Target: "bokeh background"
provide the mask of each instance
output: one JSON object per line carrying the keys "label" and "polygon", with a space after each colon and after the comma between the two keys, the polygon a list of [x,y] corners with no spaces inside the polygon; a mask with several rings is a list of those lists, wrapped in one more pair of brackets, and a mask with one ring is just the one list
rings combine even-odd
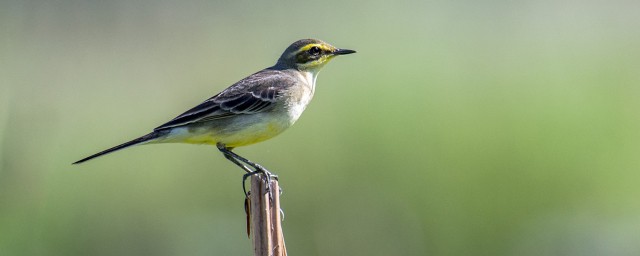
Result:
{"label": "bokeh background", "polygon": [[358,50],[357,54],[335,59],[320,75],[314,101],[294,127],[273,140],[236,151],[280,174],[283,189],[284,229],[289,255],[640,255],[640,2],[636,1],[284,1],[51,1],[1,0],[0,5],[0,255],[251,255],[250,241],[246,238],[240,170],[224,159],[214,147],[174,144],[135,147],[73,167],[70,162],[143,134],[256,70],[272,65],[287,45],[300,38],[317,37],[340,47]]}

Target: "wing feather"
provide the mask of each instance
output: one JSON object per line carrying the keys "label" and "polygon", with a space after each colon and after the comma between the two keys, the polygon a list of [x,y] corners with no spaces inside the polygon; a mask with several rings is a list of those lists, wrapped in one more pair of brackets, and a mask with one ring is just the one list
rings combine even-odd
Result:
{"label": "wing feather", "polygon": [[265,69],[246,78],[234,84],[220,93],[212,97],[195,107],[187,111],[155,129],[156,131],[195,123],[204,122],[240,115],[245,115],[254,114],[267,111],[274,105],[282,94],[283,90],[291,86],[295,83],[292,77],[278,70]]}

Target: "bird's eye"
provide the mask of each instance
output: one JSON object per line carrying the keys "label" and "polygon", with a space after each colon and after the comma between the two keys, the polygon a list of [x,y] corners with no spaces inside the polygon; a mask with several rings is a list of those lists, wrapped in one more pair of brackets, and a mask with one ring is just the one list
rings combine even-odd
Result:
{"label": "bird's eye", "polygon": [[320,54],[321,51],[319,47],[315,46],[313,47],[312,47],[308,50],[309,54],[313,55],[317,55]]}

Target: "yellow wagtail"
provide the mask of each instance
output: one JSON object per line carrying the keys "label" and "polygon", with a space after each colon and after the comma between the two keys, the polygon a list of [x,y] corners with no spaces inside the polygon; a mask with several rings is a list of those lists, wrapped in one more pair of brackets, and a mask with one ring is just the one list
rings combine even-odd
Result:
{"label": "yellow wagtail", "polygon": [[315,88],[317,74],[323,66],[336,56],[355,53],[353,50],[339,49],[318,39],[305,39],[294,42],[286,49],[274,66],[264,69],[241,80],[200,104],[166,123],[154,129],[151,133],[79,160],[76,164],[134,145],[157,143],[184,143],[216,145],[226,158],[249,173],[254,173],[245,164],[251,166],[258,172],[262,172],[269,176],[269,172],[263,167],[248,160],[231,151],[235,147],[249,145],[269,139],[279,134],[292,125],[301,115],[313,96]]}

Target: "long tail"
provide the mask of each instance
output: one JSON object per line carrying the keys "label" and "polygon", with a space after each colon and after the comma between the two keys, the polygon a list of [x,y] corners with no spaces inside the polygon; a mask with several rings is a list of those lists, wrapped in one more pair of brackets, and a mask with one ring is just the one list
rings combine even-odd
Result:
{"label": "long tail", "polygon": [[164,134],[161,132],[153,132],[138,138],[122,144],[105,150],[87,157],[73,163],[74,164],[79,164],[97,157],[117,151],[131,146],[136,145],[147,142],[162,136]]}

